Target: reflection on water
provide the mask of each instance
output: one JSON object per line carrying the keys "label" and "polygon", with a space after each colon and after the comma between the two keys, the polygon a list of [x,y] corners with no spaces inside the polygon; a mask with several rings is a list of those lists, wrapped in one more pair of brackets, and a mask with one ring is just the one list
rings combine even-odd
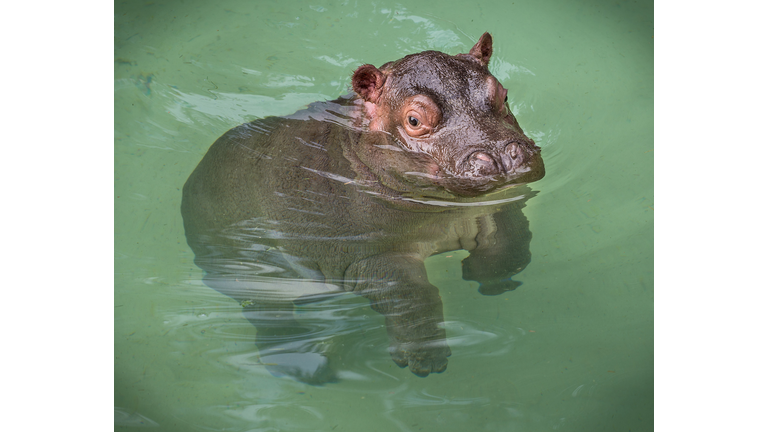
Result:
{"label": "reflection on water", "polygon": [[135,412],[131,412],[121,407],[115,407],[114,414],[115,415],[114,422],[116,426],[133,427],[157,427],[160,425],[147,417]]}

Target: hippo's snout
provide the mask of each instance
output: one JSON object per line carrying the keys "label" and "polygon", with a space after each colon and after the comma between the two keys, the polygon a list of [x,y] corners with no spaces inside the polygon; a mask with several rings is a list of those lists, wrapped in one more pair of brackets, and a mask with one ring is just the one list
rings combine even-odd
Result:
{"label": "hippo's snout", "polygon": [[491,152],[482,150],[471,152],[464,162],[464,168],[459,170],[461,174],[471,177],[486,177],[509,176],[513,175],[522,171],[528,171],[530,167],[528,166],[531,162],[531,153],[538,153],[537,149],[533,151],[529,151],[520,143],[513,141],[506,144],[499,150],[495,152]]}

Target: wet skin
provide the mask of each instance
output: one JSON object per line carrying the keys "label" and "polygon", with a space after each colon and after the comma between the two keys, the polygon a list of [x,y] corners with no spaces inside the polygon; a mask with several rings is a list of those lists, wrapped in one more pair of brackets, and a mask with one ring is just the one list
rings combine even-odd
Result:
{"label": "wet skin", "polygon": [[414,54],[379,67],[361,65],[352,76],[353,94],[334,101],[319,102],[290,116],[260,119],[231,129],[213,144],[184,186],[182,208],[187,241],[195,254],[195,263],[205,271],[204,283],[242,302],[245,316],[257,327],[257,343],[262,361],[274,372],[317,385],[337,379],[330,345],[312,337],[292,313],[294,302],[318,300],[343,292],[352,292],[367,298],[374,310],[384,316],[393,361],[420,376],[445,371],[451,352],[444,335],[442,304],[438,289],[428,281],[423,260],[434,254],[463,248],[471,253],[462,263],[464,279],[479,282],[481,294],[494,295],[516,288],[520,283],[510,279],[530,262],[529,244],[532,236],[522,209],[533,194],[525,184],[545,176],[539,148],[525,135],[507,105],[507,92],[486,68],[492,52],[491,37],[486,32],[468,54],[453,56],[433,51]]}

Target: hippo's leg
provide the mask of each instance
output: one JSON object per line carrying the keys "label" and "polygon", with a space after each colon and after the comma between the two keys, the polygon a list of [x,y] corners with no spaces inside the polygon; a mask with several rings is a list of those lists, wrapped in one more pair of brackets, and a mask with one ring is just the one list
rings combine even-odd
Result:
{"label": "hippo's leg", "polygon": [[385,322],[390,341],[390,353],[395,363],[402,367],[408,366],[415,375],[423,376],[444,371],[447,366],[447,357],[451,355],[442,326],[443,320],[442,302],[437,288],[429,283],[423,261],[416,254],[398,253],[389,253],[370,257],[350,265],[345,275],[345,281],[353,287],[353,291],[369,299],[374,310],[385,316]]}
{"label": "hippo's leg", "polygon": [[243,312],[245,316],[257,329],[256,344],[259,351],[261,361],[274,376],[282,376],[287,375],[299,381],[315,385],[338,381],[336,374],[327,356],[330,345],[326,332],[322,331],[322,323],[309,320],[295,320],[293,303],[282,304],[255,304],[245,307]]}
{"label": "hippo's leg", "polygon": [[516,209],[513,213],[508,211],[496,213],[485,220],[478,220],[478,223],[494,225],[489,229],[481,229],[482,237],[477,239],[477,247],[470,251],[470,255],[462,261],[463,279],[468,280],[480,282],[479,292],[484,295],[497,295],[507,291],[513,290],[523,283],[510,279],[516,274],[522,271],[531,261],[531,254],[529,248],[532,236],[527,219],[520,210]]}

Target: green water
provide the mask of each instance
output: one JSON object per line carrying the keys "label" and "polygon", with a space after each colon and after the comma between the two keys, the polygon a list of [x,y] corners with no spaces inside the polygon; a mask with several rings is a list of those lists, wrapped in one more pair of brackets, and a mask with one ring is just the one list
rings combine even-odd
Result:
{"label": "green water", "polygon": [[[201,2],[115,3],[115,424],[118,429],[151,425],[167,431],[221,430],[234,431],[460,431],[477,430],[500,431],[641,431],[653,429],[653,2],[561,1],[467,2]],[[460,262],[467,252],[447,253],[427,261],[430,281],[441,289],[452,355],[447,372],[422,379],[393,364],[386,352],[386,335],[380,315],[363,307],[365,300],[351,295],[337,301],[354,311],[350,319],[371,323],[369,335],[349,335],[351,374],[340,382],[317,388],[271,375],[254,361],[254,328],[241,316],[238,303],[205,286],[185,240],[179,208],[183,183],[213,141],[231,127],[261,116],[290,114],[309,103],[347,93],[351,72],[362,63],[380,64],[427,48],[454,54],[467,51],[485,30],[494,35],[494,54],[489,68],[509,90],[510,104],[522,127],[541,147],[548,175],[531,186],[540,192],[525,208],[533,235],[531,264],[518,277],[525,285],[499,297],[481,297],[472,283],[461,280]]]}

